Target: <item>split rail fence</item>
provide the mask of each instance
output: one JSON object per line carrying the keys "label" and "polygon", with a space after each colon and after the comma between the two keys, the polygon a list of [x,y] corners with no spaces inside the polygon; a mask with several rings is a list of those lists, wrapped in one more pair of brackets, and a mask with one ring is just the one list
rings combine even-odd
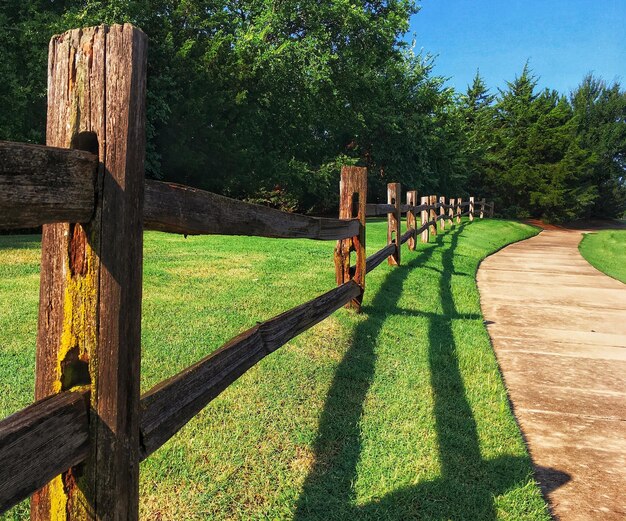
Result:
{"label": "split rail fence", "polygon": [[[143,32],[127,24],[73,30],[52,38],[49,50],[47,146],[0,142],[0,230],[43,226],[40,292],[36,361],[35,403],[0,421],[0,513],[31,495],[31,519],[138,519],[139,465],[242,374],[273,351],[344,306],[360,309],[367,273],[387,259],[390,265],[400,265],[402,243],[415,250],[416,241],[428,242],[430,235],[460,222],[462,216],[481,217],[494,206],[483,201],[422,197],[418,205],[416,191],[408,191],[402,205],[400,183],[388,184],[388,204],[367,204],[367,169],[360,167],[343,167],[341,174],[339,219],[297,215],[239,201],[180,185],[144,179],[145,129],[146,38]],[[337,287],[316,298],[249,329],[203,359],[140,396],[140,341],[143,229],[185,234],[213,234],[334,240]],[[366,258],[365,250],[367,216],[388,216],[388,246]],[[406,231],[401,231],[401,215],[406,214]],[[351,266],[350,254],[356,252],[355,266]]]}

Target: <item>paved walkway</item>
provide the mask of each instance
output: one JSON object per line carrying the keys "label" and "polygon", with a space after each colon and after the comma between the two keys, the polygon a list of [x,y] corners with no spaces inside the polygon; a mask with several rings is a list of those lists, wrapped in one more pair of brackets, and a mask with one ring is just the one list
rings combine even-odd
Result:
{"label": "paved walkway", "polygon": [[481,263],[478,276],[482,308],[516,416],[529,446],[537,477],[549,501],[553,514],[562,521],[593,520],[626,520],[626,285],[599,272],[581,257],[577,247],[581,237],[580,231],[544,230],[539,236],[507,247]]}

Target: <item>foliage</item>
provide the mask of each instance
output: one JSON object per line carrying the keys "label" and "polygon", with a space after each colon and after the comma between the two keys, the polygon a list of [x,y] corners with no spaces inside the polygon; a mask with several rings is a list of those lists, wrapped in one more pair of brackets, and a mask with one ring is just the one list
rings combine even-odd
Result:
{"label": "foliage", "polygon": [[47,42],[52,35],[74,27],[131,21],[149,35],[147,127],[147,174],[290,210],[323,212],[336,211],[339,170],[343,163],[368,166],[371,202],[384,200],[386,182],[396,181],[422,192],[464,197],[473,194],[495,200],[500,214],[517,217],[533,216],[559,220],[623,213],[626,206],[626,93],[618,83],[609,84],[589,74],[568,98],[548,89],[537,93],[537,80],[528,66],[504,89],[493,95],[478,73],[463,95],[446,88],[444,79],[433,74],[433,59],[427,54],[416,54],[403,38],[411,17],[419,10],[413,0],[78,0],[5,0],[0,6],[0,100],[0,139],[39,142],[44,140]]}
{"label": "foliage", "polygon": [[[408,58],[401,37],[408,28],[409,17],[417,10],[410,0],[353,1],[230,0],[70,1],[42,3],[32,9],[45,14],[31,22],[31,10],[24,8],[2,25],[22,34],[26,26],[39,23],[43,42],[37,42],[38,56],[29,68],[37,79],[30,82],[40,99],[45,95],[45,42],[53,31],[102,23],[131,22],[143,28],[150,38],[148,96],[148,171],[151,176],[163,177],[238,197],[263,199],[268,192],[282,193],[302,209],[335,204],[339,163],[358,161],[371,167],[374,185],[381,185],[391,176],[395,181],[406,168],[412,172],[422,169],[425,154],[415,153],[424,139],[416,127],[432,109],[430,92],[440,85],[428,79],[429,67],[418,57]],[[42,110],[37,111],[37,122],[25,120],[29,107],[16,106],[6,117],[36,131],[32,137],[16,128],[2,128],[0,137],[41,141],[43,125]],[[19,64],[21,58],[15,54],[5,68]],[[6,48],[29,47],[6,40]],[[17,69],[12,86],[24,81]]]}
{"label": "foliage", "polygon": [[553,221],[565,221],[591,216],[614,217],[625,210],[626,192],[625,172],[626,130],[626,94],[617,83],[609,87],[602,81],[588,75],[569,98],[549,89],[537,92],[537,79],[526,63],[520,75],[495,97],[490,96],[482,80],[478,75],[462,100],[468,144],[469,177],[482,195],[495,200],[500,212],[511,217],[538,217]]}
{"label": "foliage", "polygon": [[604,81],[588,74],[570,96],[578,136],[581,148],[591,151],[591,158],[586,182],[588,186],[593,187],[597,195],[592,203],[587,209],[584,216],[601,216],[614,217],[624,213],[626,209],[626,93],[617,82],[609,85]]}

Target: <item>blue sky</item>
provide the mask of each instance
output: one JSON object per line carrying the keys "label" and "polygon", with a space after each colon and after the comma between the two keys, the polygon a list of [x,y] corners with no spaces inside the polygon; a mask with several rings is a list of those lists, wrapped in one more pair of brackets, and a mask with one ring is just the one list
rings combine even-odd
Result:
{"label": "blue sky", "polygon": [[626,85],[626,0],[419,0],[422,10],[412,18],[411,27],[406,39],[410,41],[415,33],[416,47],[437,55],[435,73],[450,78],[449,84],[464,91],[478,68],[492,91],[505,86],[505,81],[514,79],[528,58],[535,74],[541,77],[539,87],[551,87],[566,94],[579,83],[585,73],[592,71],[609,81],[617,79]]}

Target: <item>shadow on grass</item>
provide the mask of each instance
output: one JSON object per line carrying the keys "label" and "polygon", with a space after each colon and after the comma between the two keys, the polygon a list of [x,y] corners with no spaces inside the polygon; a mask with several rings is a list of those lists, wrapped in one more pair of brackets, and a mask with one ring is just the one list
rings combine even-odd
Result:
{"label": "shadow on grass", "polygon": [[[452,330],[452,319],[480,319],[480,315],[458,314],[451,290],[455,251],[462,229],[462,225],[445,235],[438,235],[436,241],[420,252],[413,260],[389,273],[369,306],[363,308],[369,319],[357,326],[351,346],[337,369],[324,407],[314,448],[315,462],[304,484],[294,517],[297,521],[341,519],[360,520],[456,519],[488,521],[497,517],[492,497],[527,483],[531,464],[529,457],[506,456],[486,461],[481,457],[476,424],[465,391]],[[378,500],[365,505],[355,505],[354,485],[362,444],[360,428],[365,399],[374,376],[376,359],[375,346],[387,315],[407,312],[397,307],[403,284],[411,270],[422,267],[431,257],[436,247],[442,254],[442,268],[439,280],[439,291],[443,309],[441,314],[416,311],[410,314],[428,317],[429,360],[441,470],[441,478],[398,489]],[[570,478],[562,474],[561,481],[565,482]]]}
{"label": "shadow on grass", "polygon": [[0,234],[0,250],[5,249],[26,249],[39,248],[41,244],[41,235],[32,234],[26,235],[21,235],[22,231],[20,230],[15,231],[11,230]]}

